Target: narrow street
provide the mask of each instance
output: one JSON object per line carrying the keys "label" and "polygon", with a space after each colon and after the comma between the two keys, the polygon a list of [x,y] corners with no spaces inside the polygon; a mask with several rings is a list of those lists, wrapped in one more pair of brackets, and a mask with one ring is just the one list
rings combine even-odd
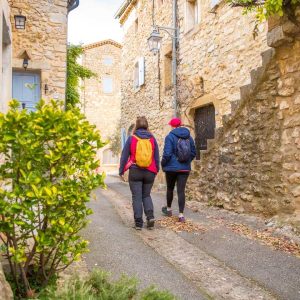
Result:
{"label": "narrow street", "polygon": [[[300,296],[300,259],[294,255],[281,251],[275,250],[259,241],[248,237],[231,229],[232,224],[242,224],[258,232],[265,229],[265,224],[254,217],[241,216],[220,210],[207,208],[197,209],[189,204],[186,213],[187,218],[206,229],[202,232],[175,232],[168,228],[163,228],[159,224],[153,232],[145,229],[141,232],[136,232],[132,227],[132,214],[130,200],[131,195],[127,184],[114,177],[109,177],[107,180],[108,190],[96,190],[96,200],[92,200],[91,207],[95,212],[91,217],[91,223],[85,233],[86,238],[90,240],[90,253],[86,255],[86,262],[90,270],[97,267],[107,270],[116,278],[123,273],[138,278],[142,288],[154,284],[160,288],[169,290],[181,299],[276,299],[297,300]],[[157,219],[162,219],[160,209],[164,202],[163,194],[154,193],[153,198],[155,206]]]}

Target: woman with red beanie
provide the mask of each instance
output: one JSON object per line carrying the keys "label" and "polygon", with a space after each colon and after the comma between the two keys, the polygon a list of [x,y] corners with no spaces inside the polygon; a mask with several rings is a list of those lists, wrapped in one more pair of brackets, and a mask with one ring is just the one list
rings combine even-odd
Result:
{"label": "woman with red beanie", "polygon": [[175,184],[177,184],[177,188],[179,212],[179,222],[185,222],[184,214],[185,202],[185,189],[188,177],[191,170],[191,162],[196,156],[196,150],[194,141],[190,134],[190,130],[182,126],[181,120],[178,118],[174,118],[168,123],[174,129],[169,133],[165,139],[164,149],[161,164],[166,177],[167,187],[167,206],[163,207],[162,210],[163,214],[167,216],[172,216],[172,209],[171,209]]}

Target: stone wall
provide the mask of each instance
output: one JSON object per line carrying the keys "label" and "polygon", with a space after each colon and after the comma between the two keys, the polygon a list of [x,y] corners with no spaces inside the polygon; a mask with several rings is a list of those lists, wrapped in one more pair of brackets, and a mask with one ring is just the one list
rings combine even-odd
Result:
{"label": "stone wall", "polygon": [[[170,90],[164,91],[159,78],[162,77],[161,71],[162,63],[158,56],[154,56],[149,50],[147,43],[147,39],[152,30],[152,22],[151,15],[152,5],[151,1],[142,0],[137,2],[135,6],[130,12],[123,26],[124,32],[124,37],[122,55],[122,83],[121,87],[122,97],[122,126],[127,130],[135,121],[137,116],[145,115],[148,119],[150,125],[150,129],[155,133],[161,143],[164,135],[167,131],[166,125],[168,120],[172,113],[171,108],[171,94]],[[140,57],[145,57],[145,84],[138,88],[134,88],[134,68],[135,64]],[[156,16],[157,24],[171,25],[171,1],[166,1],[162,9],[157,10]],[[169,46],[170,40],[166,37],[162,52],[164,48]]]}
{"label": "stone wall", "polygon": [[215,139],[209,143],[209,149],[201,153],[201,161],[196,163],[188,188],[190,199],[195,199],[240,212],[250,212],[262,214],[269,216],[277,215],[294,223],[300,225],[300,110],[300,63],[300,47],[299,36],[300,28],[295,27],[290,21],[282,20],[277,22],[271,21],[268,36],[268,43],[275,48],[264,53],[262,68],[252,72],[253,81],[247,88],[248,92],[227,118],[223,118],[223,129],[219,131]]}
{"label": "stone wall", "polygon": [[0,111],[5,112],[7,109],[7,104],[11,97],[11,65],[12,61],[11,59],[12,53],[11,55],[12,50],[11,48],[12,38],[10,20],[10,12],[8,4],[6,0],[1,0],[0,3],[0,63]]}
{"label": "stone wall", "polygon": [[225,1],[221,1],[219,5],[212,8],[210,0],[201,1],[201,6],[199,12],[199,24],[194,25],[192,29],[187,29],[185,14],[187,0],[178,0],[179,14],[179,21],[180,35],[178,56],[179,64],[178,68],[179,100],[181,107],[182,116],[186,118],[185,122],[193,127],[193,112],[190,108],[196,108],[207,104],[208,103],[213,103],[216,109],[216,123],[217,127],[222,127],[222,116],[231,113],[231,103],[240,99],[240,87],[250,82],[250,74],[251,70],[261,65],[261,58],[260,53],[268,48],[266,40],[267,25],[263,23],[258,26],[258,34],[254,40],[253,33],[255,25],[255,18],[250,16],[243,16],[240,8],[230,8]]}
{"label": "stone wall", "polygon": [[[26,51],[30,59],[29,62],[28,71],[35,71],[41,74],[41,97],[45,99],[59,99],[63,100],[65,97],[66,73],[67,26],[67,0],[57,0],[51,1],[43,0],[39,1],[31,0],[14,0],[11,11],[11,20],[13,31],[13,67],[17,70],[23,70],[22,66],[24,51]],[[17,30],[14,25],[14,15],[21,14],[27,17],[25,30]],[[48,91],[45,93],[45,84],[48,84]]]}
{"label": "stone wall", "polygon": [[[119,128],[121,113],[121,95],[120,90],[121,78],[121,45],[114,41],[110,40],[106,40],[100,42],[84,46],[84,54],[82,57],[82,64],[94,72],[98,76],[93,78],[85,80],[82,87],[81,98],[83,110],[89,121],[97,126],[100,131],[103,140],[110,140],[114,134],[118,134],[120,137],[120,128]],[[117,159],[114,161],[104,157],[105,153],[110,156],[109,150],[110,146],[109,143],[107,146],[99,151],[98,155],[104,169],[105,170],[110,171],[117,168]],[[112,78],[112,89],[111,93],[105,92],[103,86],[105,78]],[[103,162],[107,165],[103,166]]]}
{"label": "stone wall", "polygon": [[[178,5],[178,20],[179,32],[178,55],[178,88],[179,110],[185,123],[193,128],[193,109],[208,103],[214,103],[216,110],[217,127],[222,127],[222,116],[231,113],[231,103],[240,98],[239,92],[240,86],[250,81],[250,71],[261,65],[260,52],[268,48],[266,42],[266,28],[265,23],[259,26],[258,36],[254,39],[252,33],[254,26],[254,17],[241,15],[240,9],[232,9],[222,2],[212,13],[209,0],[202,1],[199,7],[200,21],[189,30],[186,30],[186,0],[179,0]],[[174,113],[172,105],[172,86],[170,86],[170,57],[172,53],[171,40],[168,34],[162,31],[163,39],[160,53],[156,56],[150,53],[147,43],[147,39],[152,31],[152,1],[139,0],[141,1],[132,1],[132,5],[127,7],[120,16],[120,21],[124,30],[124,37],[122,57],[122,126],[127,129],[134,123],[136,116],[145,115],[149,120],[151,130],[158,139],[158,143],[162,147],[165,136],[170,129],[167,123]],[[156,5],[154,14],[155,24],[162,26],[172,26],[172,1],[155,1]],[[136,90],[133,85],[134,66],[138,57],[145,57],[145,84]]]}

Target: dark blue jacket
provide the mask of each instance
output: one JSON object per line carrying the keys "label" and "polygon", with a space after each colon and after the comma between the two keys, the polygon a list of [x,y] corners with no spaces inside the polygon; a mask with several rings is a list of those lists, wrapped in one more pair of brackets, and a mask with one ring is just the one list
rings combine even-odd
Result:
{"label": "dark blue jacket", "polygon": [[[161,164],[164,172],[191,171],[191,164],[192,160],[196,157],[196,151],[195,144],[193,139],[190,135],[190,131],[184,127],[178,127],[170,132],[165,139],[164,149]],[[189,161],[182,163],[177,160],[176,152],[177,150],[177,145],[179,138],[186,139],[190,138],[191,150],[191,156]]]}
{"label": "dark blue jacket", "polygon": [[[135,131],[134,135],[135,135],[142,139],[150,139],[152,136],[154,139],[155,148],[154,151],[154,156],[155,162],[157,169],[158,172],[159,170],[159,150],[156,139],[153,136],[149,131],[143,129],[139,129]],[[119,175],[123,175],[124,173],[125,167],[127,163],[131,153],[130,154],[131,141],[132,137],[130,135],[127,140],[125,145],[122,151],[120,162]],[[135,164],[130,167],[132,168],[140,168]]]}

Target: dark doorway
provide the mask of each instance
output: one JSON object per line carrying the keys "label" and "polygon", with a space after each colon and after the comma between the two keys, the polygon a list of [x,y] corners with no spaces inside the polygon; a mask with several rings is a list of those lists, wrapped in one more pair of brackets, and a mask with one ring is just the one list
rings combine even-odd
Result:
{"label": "dark doorway", "polygon": [[194,120],[195,124],[195,139],[197,154],[197,158],[199,161],[200,157],[200,150],[207,150],[207,140],[209,139],[213,139],[215,136],[215,129],[216,125],[215,120],[215,108],[213,104],[210,104],[210,105],[198,108],[195,112],[195,116]]}

